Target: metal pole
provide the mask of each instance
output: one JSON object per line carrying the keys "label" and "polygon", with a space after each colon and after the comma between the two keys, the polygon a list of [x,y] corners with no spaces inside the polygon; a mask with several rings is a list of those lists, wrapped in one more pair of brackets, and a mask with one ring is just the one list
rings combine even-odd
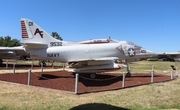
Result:
{"label": "metal pole", "polygon": [[78,86],[79,74],[77,72],[76,76],[75,85],[75,94],[79,93],[78,92]]}
{"label": "metal pole", "polygon": [[129,64],[128,62],[129,72],[131,72],[131,68]]}
{"label": "metal pole", "polygon": [[65,63],[63,63],[63,72],[65,69]]}
{"label": "metal pole", "polygon": [[8,60],[6,60],[6,69],[8,69]]}
{"label": "metal pole", "polygon": [[123,71],[123,75],[122,84],[122,88],[126,87],[125,86],[125,73]]}
{"label": "metal pole", "polygon": [[131,72],[129,63],[126,59],[127,70],[127,74],[125,75],[130,76],[131,76]]}
{"label": "metal pole", "polygon": [[171,81],[173,78],[173,69],[171,69]]}
{"label": "metal pole", "polygon": [[154,81],[154,66],[152,66],[151,79],[151,83],[155,82]]}
{"label": "metal pole", "polygon": [[178,66],[176,69],[176,77],[178,77]]}
{"label": "metal pole", "polygon": [[14,60],[13,69],[13,74],[15,74],[15,68],[16,60]]}
{"label": "metal pole", "polygon": [[43,72],[43,63],[41,63],[41,72]]}
{"label": "metal pole", "polygon": [[127,62],[127,72],[130,73],[131,73],[129,62]]}
{"label": "metal pole", "polygon": [[30,80],[31,74],[31,70],[29,70],[28,73],[28,87],[30,84]]}
{"label": "metal pole", "polygon": [[32,58],[31,69],[33,69],[33,60]]}
{"label": "metal pole", "polygon": [[52,67],[54,70],[54,60],[52,63]]}

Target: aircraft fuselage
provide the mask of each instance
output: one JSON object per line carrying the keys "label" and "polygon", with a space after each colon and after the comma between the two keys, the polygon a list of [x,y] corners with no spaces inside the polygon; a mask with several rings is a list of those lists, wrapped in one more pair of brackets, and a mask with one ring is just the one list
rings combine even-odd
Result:
{"label": "aircraft fuselage", "polygon": [[41,49],[35,49],[29,50],[31,54],[31,57],[36,58],[38,58],[50,60],[57,60],[63,62],[80,61],[90,59],[88,60],[92,60],[94,58],[111,57],[116,57],[120,58],[124,56],[123,51],[121,48],[117,48],[122,44],[118,43],[114,43],[110,44],[87,44],[89,45],[83,44],[79,45],[67,46],[62,46],[52,47]]}

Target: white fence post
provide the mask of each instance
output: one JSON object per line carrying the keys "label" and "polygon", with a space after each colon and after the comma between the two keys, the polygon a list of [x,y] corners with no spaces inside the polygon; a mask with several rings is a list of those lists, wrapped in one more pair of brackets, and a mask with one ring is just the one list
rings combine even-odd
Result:
{"label": "white fence post", "polygon": [[8,69],[8,60],[6,60],[6,69]]}
{"label": "white fence post", "polygon": [[176,77],[178,77],[178,66],[176,69]]}
{"label": "white fence post", "polygon": [[78,92],[78,84],[79,78],[79,74],[77,72],[76,76],[75,85],[75,94],[79,93]]}
{"label": "white fence post", "polygon": [[31,70],[29,70],[28,73],[28,87],[30,84],[30,80],[31,74]]}
{"label": "white fence post", "polygon": [[151,79],[151,83],[155,82],[154,81],[154,66],[152,66]]}
{"label": "white fence post", "polygon": [[54,69],[54,60],[52,63],[52,69]]}
{"label": "white fence post", "polygon": [[123,71],[123,75],[122,84],[123,89],[125,86],[125,73]]}
{"label": "white fence post", "polygon": [[173,78],[173,69],[171,69],[171,81]]}
{"label": "white fence post", "polygon": [[33,69],[34,63],[32,58],[31,67],[31,69]]}
{"label": "white fence post", "polygon": [[15,70],[16,60],[14,60],[13,69],[13,74],[15,74]]}
{"label": "white fence post", "polygon": [[63,63],[63,71],[65,71],[65,63]]}
{"label": "white fence post", "polygon": [[43,63],[41,63],[41,72],[43,72]]}

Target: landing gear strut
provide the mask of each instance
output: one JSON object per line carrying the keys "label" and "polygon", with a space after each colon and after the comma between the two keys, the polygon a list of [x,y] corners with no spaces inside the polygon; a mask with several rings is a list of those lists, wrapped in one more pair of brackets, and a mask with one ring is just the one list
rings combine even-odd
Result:
{"label": "landing gear strut", "polygon": [[95,79],[96,77],[96,73],[81,73],[84,77],[92,79]]}
{"label": "landing gear strut", "polygon": [[[83,73],[79,74],[82,75],[87,78],[95,79],[96,77],[96,73]],[[75,77],[77,73],[72,73],[73,77]]]}
{"label": "landing gear strut", "polygon": [[44,60],[40,61],[39,62],[39,66],[43,65],[43,67],[46,67],[46,64]]}
{"label": "landing gear strut", "polygon": [[127,71],[127,72],[126,76],[129,77],[131,76],[130,65],[129,67],[129,63],[126,59]]}

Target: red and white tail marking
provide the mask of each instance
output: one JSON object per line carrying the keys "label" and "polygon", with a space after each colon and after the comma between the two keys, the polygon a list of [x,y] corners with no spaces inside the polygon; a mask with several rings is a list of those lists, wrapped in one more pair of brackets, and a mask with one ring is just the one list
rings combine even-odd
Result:
{"label": "red and white tail marking", "polygon": [[22,34],[22,38],[28,38],[28,34],[26,29],[25,22],[23,21],[21,21],[21,26]]}

